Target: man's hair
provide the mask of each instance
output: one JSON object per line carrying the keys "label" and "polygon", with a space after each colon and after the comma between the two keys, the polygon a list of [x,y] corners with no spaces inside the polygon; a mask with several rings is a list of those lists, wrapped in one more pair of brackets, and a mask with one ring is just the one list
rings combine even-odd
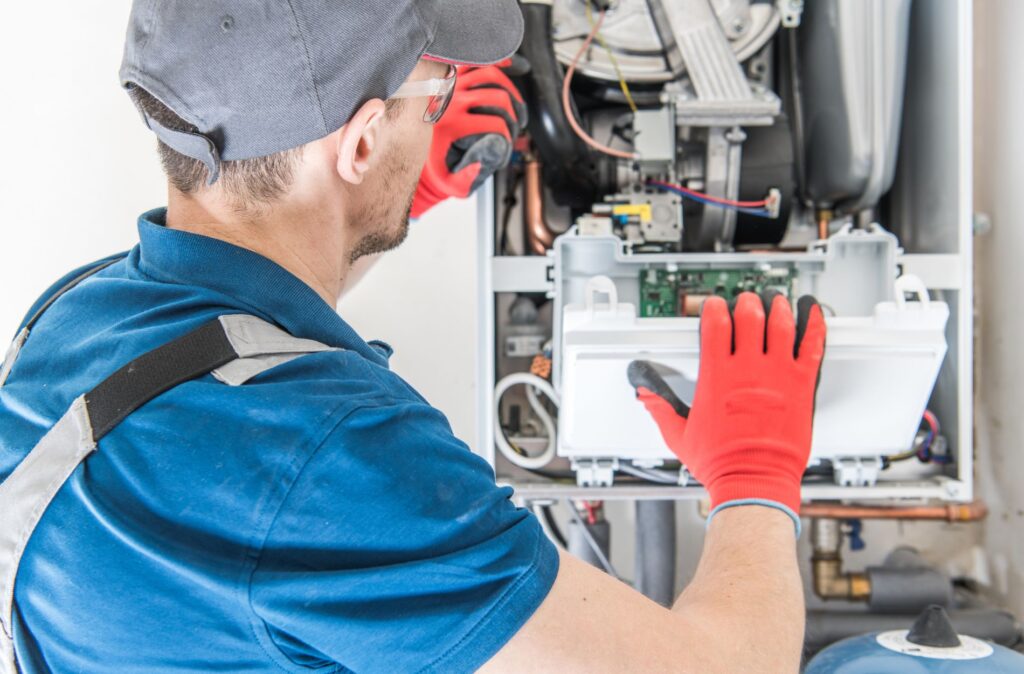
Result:
{"label": "man's hair", "polygon": [[[246,159],[221,162],[219,182],[227,195],[234,199],[241,210],[251,206],[268,205],[283,195],[292,184],[295,170],[301,160],[302,148],[298,147],[266,156]],[[162,141],[158,141],[158,151],[165,174],[175,188],[185,194],[195,194],[205,185],[208,175],[207,169],[201,161],[177,152]],[[197,128],[181,118],[155,97],[142,88],[136,87],[131,92],[138,106],[149,116],[163,126],[177,131],[198,132]],[[387,119],[393,119],[401,109],[402,99],[393,99],[386,102]]]}

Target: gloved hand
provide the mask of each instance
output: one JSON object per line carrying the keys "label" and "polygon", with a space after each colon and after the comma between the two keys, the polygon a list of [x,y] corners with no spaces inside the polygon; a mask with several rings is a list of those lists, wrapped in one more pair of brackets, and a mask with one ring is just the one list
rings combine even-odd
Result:
{"label": "gloved hand", "polygon": [[815,398],[825,343],[826,327],[820,307],[813,297],[803,296],[798,303],[798,318],[795,324],[789,302],[778,293],[763,297],[747,292],[740,295],[731,314],[724,299],[712,296],[703,306],[700,327],[700,367],[692,407],[684,405],[648,361],[633,361],[627,371],[638,397],[655,420],[667,444],[709,493],[714,513],[725,507],[749,504],[769,505],[783,510],[793,518],[799,533],[800,483],[809,459]]}
{"label": "gloved hand", "polygon": [[507,165],[511,157],[515,138],[526,129],[527,109],[520,93],[499,66],[508,66],[511,60],[496,65],[479,67],[460,67],[452,100],[443,117],[435,126],[430,154],[422,172],[410,216],[417,218],[438,203],[450,197],[467,197],[490,176]]}

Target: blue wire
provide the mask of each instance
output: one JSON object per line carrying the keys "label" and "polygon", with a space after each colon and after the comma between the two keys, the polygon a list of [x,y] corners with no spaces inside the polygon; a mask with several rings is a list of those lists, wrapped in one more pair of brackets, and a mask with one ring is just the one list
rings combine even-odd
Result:
{"label": "blue wire", "polygon": [[716,202],[697,196],[670,186],[653,183],[648,183],[652,186],[658,189],[676,194],[686,199],[707,205],[736,211],[764,218],[770,219],[774,218],[768,209],[759,209],[735,206]]}
{"label": "blue wire", "polygon": [[924,462],[931,462],[944,465],[952,463],[952,456],[948,455],[944,455],[932,454],[931,449],[932,445],[937,436],[930,428],[926,437],[917,453],[918,458]]}

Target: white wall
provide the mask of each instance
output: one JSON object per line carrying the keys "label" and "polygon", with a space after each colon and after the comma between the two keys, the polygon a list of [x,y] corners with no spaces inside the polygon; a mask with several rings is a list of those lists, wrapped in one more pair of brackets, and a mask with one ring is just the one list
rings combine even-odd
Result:
{"label": "white wall", "polygon": [[472,446],[475,435],[476,363],[477,334],[476,200],[450,201],[436,207],[422,219],[412,223],[409,238],[401,248],[383,256],[354,290],[343,298],[338,311],[367,339],[379,338],[390,343],[396,350],[391,366],[412,384],[435,406],[448,415],[456,435]]}
{"label": "white wall", "polygon": [[[3,252],[0,265],[0,340],[6,344],[31,303],[52,282],[76,266],[131,247],[136,241],[135,220],[139,213],[165,202],[165,186],[155,151],[155,141],[118,85],[117,77],[130,2],[87,3],[60,0],[56,3],[6,2],[0,28],[0,127],[4,134],[0,164],[0,223]],[[341,312],[365,337],[385,339],[397,349],[392,365],[438,407],[448,414],[459,437],[473,438],[475,315],[474,211],[472,202],[447,203],[413,226],[410,239],[402,249],[385,258],[342,303]]]}
{"label": "white wall", "polygon": [[0,164],[0,224],[4,251],[0,271],[0,339],[7,341],[31,303],[49,284],[74,267],[131,246],[135,240],[134,220],[141,211],[164,202],[164,186],[155,156],[155,144],[119,86],[117,76],[129,7],[129,2],[82,3],[64,0],[57,3],[6,3],[0,29],[0,127],[4,134]]}

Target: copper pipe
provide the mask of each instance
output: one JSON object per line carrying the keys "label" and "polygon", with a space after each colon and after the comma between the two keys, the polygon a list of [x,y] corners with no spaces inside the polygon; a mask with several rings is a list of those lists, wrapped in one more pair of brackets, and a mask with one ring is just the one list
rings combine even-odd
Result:
{"label": "copper pipe", "polygon": [[552,247],[554,240],[554,234],[548,226],[544,214],[544,203],[540,161],[531,158],[525,164],[524,184],[525,190],[525,198],[524,221],[528,246],[531,252],[536,255],[543,255]]}
{"label": "copper pipe", "polygon": [[965,504],[948,504],[924,506],[900,506],[896,507],[876,506],[862,506],[822,503],[809,503],[801,506],[801,516],[841,519],[891,519],[914,520],[940,520],[950,522],[970,522],[983,520],[988,515],[988,507],[982,499]]}
{"label": "copper pipe", "polygon": [[833,218],[833,214],[831,210],[824,209],[817,211],[818,231],[818,238],[823,241],[829,237],[829,227],[830,223]]}

